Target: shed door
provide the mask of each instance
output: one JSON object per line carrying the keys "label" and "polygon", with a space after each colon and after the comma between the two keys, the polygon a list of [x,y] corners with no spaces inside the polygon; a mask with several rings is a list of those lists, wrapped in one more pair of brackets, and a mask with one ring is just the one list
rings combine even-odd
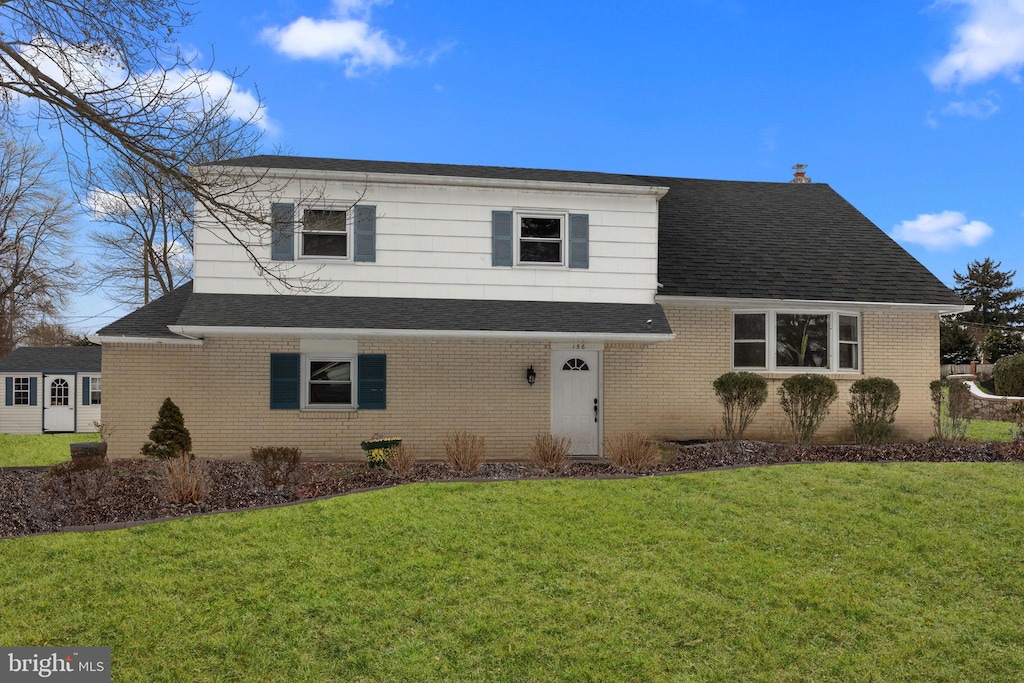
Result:
{"label": "shed door", "polygon": [[571,439],[570,455],[600,455],[600,399],[599,392],[600,352],[581,350],[553,350],[552,358],[552,434],[567,437]]}
{"label": "shed door", "polygon": [[76,384],[74,375],[43,375],[43,432],[75,432],[75,388]]}

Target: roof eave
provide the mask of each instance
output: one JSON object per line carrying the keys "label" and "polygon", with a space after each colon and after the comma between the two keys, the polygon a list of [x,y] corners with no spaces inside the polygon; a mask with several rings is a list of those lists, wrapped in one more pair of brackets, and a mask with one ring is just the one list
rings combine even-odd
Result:
{"label": "roof eave", "polygon": [[750,307],[774,307],[829,308],[834,309],[849,308],[868,309],[872,308],[913,310],[933,312],[938,315],[945,315],[966,312],[974,308],[963,304],[943,303],[879,302],[859,301],[825,300],[808,300],[796,299],[686,296],[659,295],[655,297],[656,302],[670,308],[676,308],[692,306],[727,306],[731,308]]}
{"label": "roof eave", "polygon": [[674,333],[623,333],[592,331],[584,332],[457,330],[401,329],[332,328],[278,327],[205,326],[188,325],[173,325],[168,328],[176,334],[200,338],[212,336],[292,337],[315,338],[426,338],[503,339],[541,341],[576,341],[590,343],[654,343],[670,341],[676,337]]}

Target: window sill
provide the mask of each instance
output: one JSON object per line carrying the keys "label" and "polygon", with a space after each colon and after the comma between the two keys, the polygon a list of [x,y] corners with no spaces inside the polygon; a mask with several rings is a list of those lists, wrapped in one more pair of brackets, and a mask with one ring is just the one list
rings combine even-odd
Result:
{"label": "window sill", "polygon": [[353,408],[340,408],[334,409],[314,408],[303,408],[299,410],[299,419],[325,420],[354,419],[358,413],[357,409]]}
{"label": "window sill", "polygon": [[751,368],[732,368],[732,372],[748,372],[764,376],[767,379],[784,379],[791,376],[801,374],[808,374],[823,375],[835,379],[847,379],[860,376],[864,374],[862,370],[832,370],[809,368],[779,369],[770,370]]}

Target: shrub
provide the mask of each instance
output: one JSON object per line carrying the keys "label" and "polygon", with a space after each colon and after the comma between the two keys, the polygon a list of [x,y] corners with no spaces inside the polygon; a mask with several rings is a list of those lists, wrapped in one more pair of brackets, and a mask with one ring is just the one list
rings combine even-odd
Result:
{"label": "shrub", "polygon": [[713,383],[717,398],[724,411],[722,417],[726,440],[734,443],[741,440],[746,429],[766,400],[768,391],[766,381],[762,376],[747,372],[729,372],[718,377]]}
{"label": "shrub", "polygon": [[778,390],[781,406],[788,418],[793,438],[797,444],[808,443],[820,427],[828,413],[831,405],[838,396],[838,388],[834,381],[822,375],[806,373],[791,376],[785,379]]}
{"label": "shrub", "polygon": [[633,471],[640,471],[648,468],[660,461],[660,450],[658,442],[646,432],[632,431],[618,434],[606,440],[605,449],[608,459],[616,466]]}
{"label": "shrub", "polygon": [[561,472],[566,464],[571,444],[571,440],[567,437],[555,436],[551,434],[537,434],[530,448],[530,460],[533,464],[546,471],[552,473]]}
{"label": "shrub", "polygon": [[300,464],[301,460],[301,449],[294,447],[274,446],[276,447],[251,447],[251,459],[256,463],[264,484],[270,487],[287,486],[297,484],[301,476]]}
{"label": "shrub", "polygon": [[901,395],[900,389],[895,382],[887,378],[873,377],[858,380],[851,385],[849,408],[856,443],[879,444],[892,436],[895,417]]}
{"label": "shrub", "polygon": [[446,435],[444,443],[447,462],[458,472],[469,473],[476,471],[486,458],[485,443],[483,438],[462,430]]}
{"label": "shrub", "polygon": [[180,410],[168,396],[163,402],[158,412],[158,419],[154,424],[149,435],[149,441],[141,449],[142,454],[164,460],[177,457],[183,454],[191,453],[192,445],[190,434],[184,423],[184,419]]}
{"label": "shrub", "polygon": [[1024,354],[1002,358],[996,362],[993,371],[994,386],[996,394],[1004,396],[1024,396]]}
{"label": "shrub", "polygon": [[396,446],[391,448],[385,449],[383,457],[388,467],[393,471],[401,475],[406,476],[410,474],[415,463],[418,457],[418,449],[414,446],[403,441]]}
{"label": "shrub", "polygon": [[180,505],[201,502],[207,491],[203,464],[189,453],[181,452],[177,457],[165,459],[166,487],[164,494],[165,499],[169,502]]}
{"label": "shrub", "polygon": [[930,389],[933,406],[932,414],[935,431],[935,438],[941,441],[958,441],[964,439],[971,420],[972,412],[970,397],[970,389],[962,382],[943,379],[930,382]]}

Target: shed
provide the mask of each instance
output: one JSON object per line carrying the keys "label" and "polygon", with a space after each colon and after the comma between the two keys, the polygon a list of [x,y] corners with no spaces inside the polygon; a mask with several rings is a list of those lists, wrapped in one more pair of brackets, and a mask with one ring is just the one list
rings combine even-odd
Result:
{"label": "shed", "polygon": [[102,387],[101,378],[101,346],[77,346],[73,347],[18,347],[0,362],[0,432],[22,434],[88,432],[97,432],[96,422],[101,420]]}

